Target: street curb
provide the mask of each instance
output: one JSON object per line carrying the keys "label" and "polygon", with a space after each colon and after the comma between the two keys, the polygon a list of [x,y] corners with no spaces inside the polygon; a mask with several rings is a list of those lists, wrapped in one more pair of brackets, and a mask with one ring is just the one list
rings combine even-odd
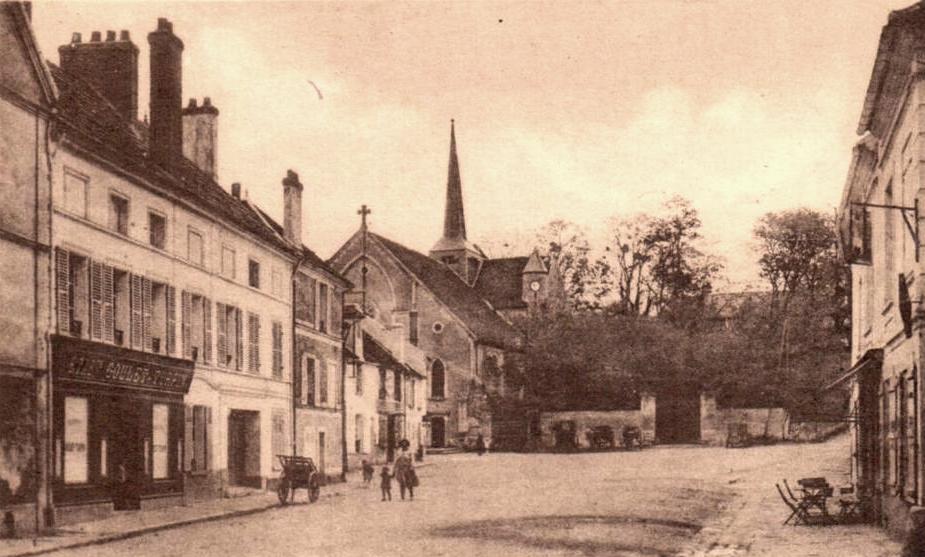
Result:
{"label": "street curb", "polygon": [[14,554],[6,555],[3,557],[28,557],[47,554],[59,551],[90,547],[129,539],[161,531],[197,524],[251,515],[256,514],[283,507],[278,504],[272,504],[264,506],[195,518],[186,520],[153,526],[135,530],[102,536],[98,538],[59,546],[40,549]]}

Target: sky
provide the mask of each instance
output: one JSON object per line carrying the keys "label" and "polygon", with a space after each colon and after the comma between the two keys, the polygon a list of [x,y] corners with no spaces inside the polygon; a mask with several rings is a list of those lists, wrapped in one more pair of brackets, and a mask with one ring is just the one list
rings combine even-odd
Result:
{"label": "sky", "polygon": [[676,194],[690,199],[703,220],[703,250],[725,260],[726,269],[717,289],[737,289],[760,283],[751,231],[763,213],[804,206],[832,213],[839,201],[880,31],[890,11],[910,5],[912,0],[716,1],[624,1],[620,2],[166,2],[36,2],[33,11],[34,28],[44,56],[57,64],[57,47],[70,41],[71,33],[127,29],[140,49],[139,113],[148,113],[148,33],[166,16],[184,42],[183,97],[210,97],[219,110],[218,173],[222,186],[239,181],[250,199],[281,220],[282,180],[288,168],[298,172],[304,185],[304,242],[324,257],[330,256],[359,227],[358,206],[371,206],[370,229],[425,253],[441,235],[451,117],[455,120],[469,238],[495,256],[526,249],[537,229],[558,218],[584,227],[593,245],[604,245],[609,218],[654,211]]}

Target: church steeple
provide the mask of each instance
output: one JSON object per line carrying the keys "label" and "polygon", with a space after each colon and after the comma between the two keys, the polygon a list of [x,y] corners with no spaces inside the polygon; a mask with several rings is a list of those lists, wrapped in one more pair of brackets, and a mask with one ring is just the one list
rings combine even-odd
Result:
{"label": "church steeple", "polygon": [[430,253],[431,257],[440,261],[447,265],[465,281],[471,285],[477,275],[484,257],[480,250],[467,241],[460,172],[457,151],[455,133],[455,121],[451,119],[450,149],[447,180],[443,235],[432,248]]}
{"label": "church steeple", "polygon": [[456,145],[455,130],[455,121],[451,120],[450,152],[449,157],[443,237],[447,239],[466,239],[466,233],[461,181]]}

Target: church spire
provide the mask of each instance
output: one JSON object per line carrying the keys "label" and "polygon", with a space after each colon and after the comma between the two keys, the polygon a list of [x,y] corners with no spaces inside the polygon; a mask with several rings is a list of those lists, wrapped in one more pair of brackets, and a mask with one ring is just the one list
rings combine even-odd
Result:
{"label": "church spire", "polygon": [[466,234],[461,181],[456,147],[455,130],[455,122],[451,118],[451,128],[450,149],[447,184],[445,212],[443,237],[447,239],[466,239]]}

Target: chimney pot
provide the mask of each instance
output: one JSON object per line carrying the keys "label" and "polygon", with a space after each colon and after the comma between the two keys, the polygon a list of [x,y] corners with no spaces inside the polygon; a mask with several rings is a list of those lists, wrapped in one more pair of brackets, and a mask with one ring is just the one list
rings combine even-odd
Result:
{"label": "chimney pot", "polygon": [[109,42],[115,41],[116,37],[116,32],[111,30],[110,30],[106,32],[106,41]]}
{"label": "chimney pot", "polygon": [[203,102],[203,106],[210,107],[212,106],[211,100],[209,96],[205,96]]}
{"label": "chimney pot", "polygon": [[291,242],[300,246],[302,243],[302,194],[303,186],[300,181],[297,173],[290,169],[285,177],[282,181],[284,197],[284,214],[283,225],[284,237]]}
{"label": "chimney pot", "polygon": [[93,31],[91,34],[91,42],[100,42],[101,40],[101,32],[97,31]]}
{"label": "chimney pot", "polygon": [[197,101],[195,98],[191,98],[189,99],[188,108],[197,108]]}
{"label": "chimney pot", "polygon": [[81,33],[77,32],[73,32],[75,33],[72,33],[71,43],[74,44],[80,44],[82,41],[82,37]]}
{"label": "chimney pot", "polygon": [[130,41],[130,34],[128,30],[121,30],[119,40],[122,41]]}
{"label": "chimney pot", "polygon": [[172,23],[168,19],[164,18],[158,18],[158,25],[157,30],[160,31],[172,32],[173,30]]}
{"label": "chimney pot", "polygon": [[233,182],[231,186],[231,193],[234,198],[239,199],[240,199],[241,195],[241,184],[237,182]]}

